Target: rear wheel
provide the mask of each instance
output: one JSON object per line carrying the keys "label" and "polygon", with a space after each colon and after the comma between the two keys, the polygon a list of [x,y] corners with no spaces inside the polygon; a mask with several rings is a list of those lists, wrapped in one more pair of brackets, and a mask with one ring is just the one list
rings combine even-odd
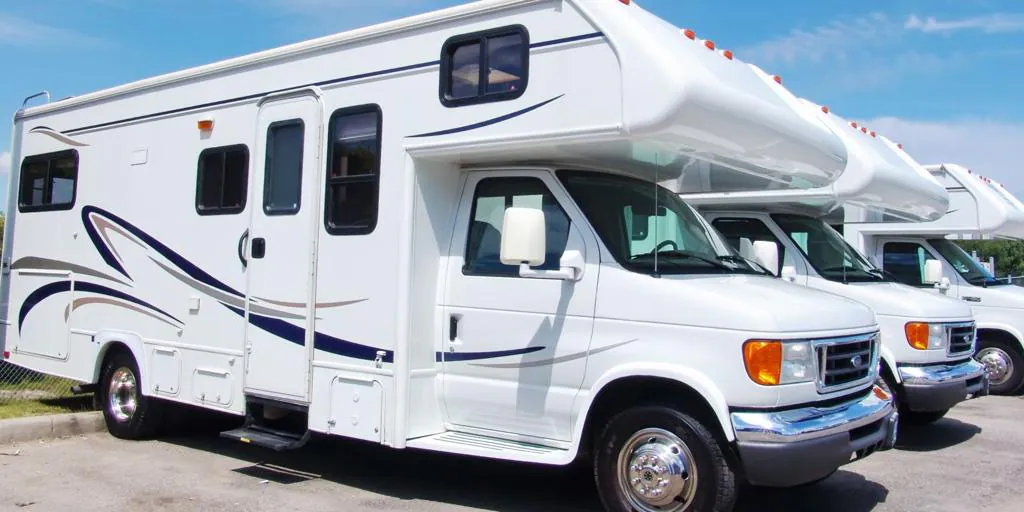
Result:
{"label": "rear wheel", "polygon": [[613,417],[601,432],[595,452],[594,470],[597,487],[606,510],[617,512],[652,512],[731,511],[736,501],[736,478],[725,457],[720,445],[708,429],[692,416],[669,407],[659,406],[643,406],[631,408]]}
{"label": "rear wheel", "polygon": [[1012,394],[1018,391],[1024,383],[1024,358],[1021,354],[1020,346],[1014,340],[1012,344],[1002,339],[993,339],[986,337],[979,339],[979,348],[975,355],[975,359],[984,365],[990,381],[990,394],[1005,395]]}
{"label": "rear wheel", "polygon": [[140,439],[149,437],[155,434],[159,425],[163,410],[162,404],[156,399],[141,394],[141,381],[137,363],[129,352],[119,351],[110,355],[105,362],[101,376],[99,389],[101,405],[108,430],[113,436],[124,439]]}

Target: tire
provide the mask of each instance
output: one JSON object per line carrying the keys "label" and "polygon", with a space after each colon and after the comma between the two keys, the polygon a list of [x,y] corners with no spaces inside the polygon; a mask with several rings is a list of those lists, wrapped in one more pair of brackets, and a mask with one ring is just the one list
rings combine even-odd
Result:
{"label": "tire", "polygon": [[135,440],[149,438],[156,434],[160,424],[164,409],[163,404],[156,399],[141,394],[142,383],[137,362],[131,354],[124,351],[119,351],[110,355],[104,363],[98,390],[106,426],[111,435],[118,438]]}
{"label": "tire", "polygon": [[945,410],[920,412],[916,411],[900,411],[900,422],[904,422],[909,425],[921,426],[933,423],[939,420],[945,416],[950,409]]}
{"label": "tire", "polygon": [[[724,454],[721,446],[708,429],[693,417],[670,407],[652,405],[631,408],[611,418],[600,433],[594,451],[594,476],[600,498],[606,510],[613,512],[634,512],[731,511],[735,505],[737,494],[737,479]],[[636,450],[645,444],[650,457],[645,464],[670,468],[667,487],[656,485],[657,473],[641,469],[633,473],[650,483],[647,490],[669,489],[667,493],[679,500],[665,504],[660,500],[672,498],[650,495],[646,498],[633,490],[627,480],[631,465],[643,460]]]}
{"label": "tire", "polygon": [[997,395],[1009,395],[1017,393],[1024,384],[1024,357],[1021,353],[1021,347],[1015,340],[1008,342],[1001,338],[992,338],[987,336],[979,338],[978,348],[975,354],[975,359],[984,365],[990,378],[990,394]]}

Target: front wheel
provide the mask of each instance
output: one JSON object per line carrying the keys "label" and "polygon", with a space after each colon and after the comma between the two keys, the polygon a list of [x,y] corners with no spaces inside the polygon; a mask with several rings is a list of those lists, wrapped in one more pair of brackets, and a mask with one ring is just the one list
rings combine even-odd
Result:
{"label": "front wheel", "polygon": [[925,425],[936,422],[945,416],[949,410],[949,409],[938,411],[928,411],[924,412],[912,411],[900,411],[900,421],[910,425]]}
{"label": "front wheel", "polygon": [[737,490],[736,476],[729,465],[719,444],[709,430],[693,417],[669,407],[659,406],[645,406],[628,409],[612,418],[601,433],[595,453],[594,469],[597,488],[606,510],[618,512],[730,511],[735,505]]}
{"label": "front wheel", "polygon": [[1012,394],[1019,390],[1024,382],[1024,359],[1021,354],[1019,345],[1015,343],[1011,345],[1000,339],[989,340],[981,339],[979,348],[975,355],[975,359],[983,365],[990,381],[990,393],[994,395],[1007,395]]}
{"label": "front wheel", "polygon": [[161,420],[162,404],[156,399],[144,396],[141,391],[141,383],[138,365],[130,353],[119,351],[108,358],[104,365],[99,388],[100,401],[108,430],[113,436],[124,439],[141,439],[154,435]]}

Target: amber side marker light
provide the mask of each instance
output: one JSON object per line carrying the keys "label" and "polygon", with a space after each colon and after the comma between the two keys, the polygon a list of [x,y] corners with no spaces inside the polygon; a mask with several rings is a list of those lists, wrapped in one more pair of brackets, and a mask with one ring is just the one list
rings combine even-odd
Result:
{"label": "amber side marker light", "polygon": [[783,347],[781,341],[767,340],[749,340],[743,346],[743,353],[745,366],[749,377],[756,383],[763,385],[779,385],[781,377],[781,369],[783,354]]}

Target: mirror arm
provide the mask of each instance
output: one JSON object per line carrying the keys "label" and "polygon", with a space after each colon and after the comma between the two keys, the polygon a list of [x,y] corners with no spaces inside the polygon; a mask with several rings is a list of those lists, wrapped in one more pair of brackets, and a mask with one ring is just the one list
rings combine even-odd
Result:
{"label": "mirror arm", "polygon": [[519,265],[519,277],[539,279],[549,279],[562,280],[579,281],[582,276],[582,269],[574,267],[562,267],[557,270],[535,270],[531,268],[525,262]]}

